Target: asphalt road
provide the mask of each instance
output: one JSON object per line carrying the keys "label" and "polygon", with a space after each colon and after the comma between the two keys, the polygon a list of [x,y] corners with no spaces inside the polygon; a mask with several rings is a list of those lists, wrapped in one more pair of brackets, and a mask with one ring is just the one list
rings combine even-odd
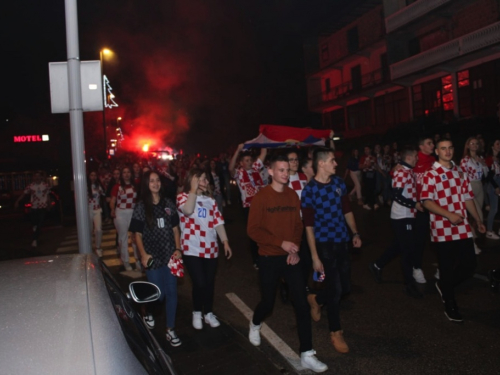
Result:
{"label": "asphalt road", "polygon": [[[368,270],[368,263],[378,257],[392,239],[389,218],[389,208],[382,208],[376,212],[363,210],[356,205],[354,212],[363,241],[362,249],[352,253],[352,294],[342,301],[341,319],[345,338],[351,349],[349,354],[338,354],[330,344],[325,310],[320,322],[313,324],[313,342],[318,358],[328,364],[330,374],[500,374],[500,295],[490,293],[484,278],[488,269],[500,266],[500,242],[480,238],[478,242],[484,251],[478,258],[477,274],[457,289],[457,301],[465,320],[463,324],[450,323],[444,316],[442,306],[433,282],[436,260],[432,251],[427,248],[424,258],[424,272],[429,282],[422,287],[426,295],[420,301],[404,295],[399,260],[395,260],[384,269],[384,283],[376,284]],[[217,277],[214,312],[225,325],[214,337],[209,330],[198,336],[198,343],[208,346],[230,340],[236,344],[221,348],[230,353],[237,346],[254,357],[254,364],[267,361],[264,366],[248,367],[243,373],[295,373],[294,369],[266,339],[258,350],[247,345],[248,320],[226,295],[236,296],[252,310],[259,301],[258,276],[252,265],[240,208],[233,205],[225,208],[226,227],[234,255],[230,261],[220,258]],[[0,250],[0,260],[42,254],[51,254],[70,238],[74,238],[75,227],[69,219],[64,227],[53,224],[45,227],[40,238],[40,246],[35,250],[30,248],[29,224],[14,217],[0,219],[0,234],[3,240]],[[196,333],[190,327],[190,281],[188,276],[179,283],[179,301],[178,324],[184,331],[177,332],[190,344],[185,351],[174,352],[174,363],[185,366],[179,373],[210,373],[198,370],[202,364],[188,366],[191,357],[187,353],[199,350],[193,339]],[[290,303],[283,303],[278,295],[273,313],[264,323],[295,352],[299,349],[294,312]],[[121,272],[121,267],[113,260],[111,269],[125,283],[131,279]],[[212,373],[225,374],[237,373],[239,362],[225,370]],[[117,256],[107,255],[110,261]],[[209,354],[204,357],[208,362]]]}

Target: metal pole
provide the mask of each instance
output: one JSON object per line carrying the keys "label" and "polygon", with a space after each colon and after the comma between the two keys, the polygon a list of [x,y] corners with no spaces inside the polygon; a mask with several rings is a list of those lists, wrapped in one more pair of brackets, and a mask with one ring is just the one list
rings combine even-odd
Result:
{"label": "metal pole", "polygon": [[107,137],[106,124],[105,113],[107,100],[105,83],[104,80],[104,61],[103,52],[101,48],[100,52],[101,74],[102,85],[103,93],[103,99],[104,101],[102,115],[103,126],[104,152],[104,157],[106,160],[107,156]]}
{"label": "metal pole", "polygon": [[83,115],[81,91],[81,80],[79,50],[78,31],[77,4],[77,0],[65,0],[66,31],[67,41],[68,74],[69,92],[69,107],[71,138],[73,173],[75,193],[76,215],[77,227],[80,253],[92,253],[90,233],[87,188],[85,164],[84,134],[83,129]]}

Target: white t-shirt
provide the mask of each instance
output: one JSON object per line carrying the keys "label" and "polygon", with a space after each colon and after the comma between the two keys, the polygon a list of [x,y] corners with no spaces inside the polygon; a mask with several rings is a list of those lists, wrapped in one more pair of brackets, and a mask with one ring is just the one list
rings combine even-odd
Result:
{"label": "white t-shirt", "polygon": [[218,258],[218,249],[217,234],[215,228],[220,225],[224,224],[224,220],[217,207],[216,201],[212,198],[201,195],[197,196],[193,214],[187,216],[183,213],[182,209],[188,198],[188,193],[182,193],[177,196],[177,208],[180,219],[181,237],[181,247],[184,255],[197,256],[203,258]]}

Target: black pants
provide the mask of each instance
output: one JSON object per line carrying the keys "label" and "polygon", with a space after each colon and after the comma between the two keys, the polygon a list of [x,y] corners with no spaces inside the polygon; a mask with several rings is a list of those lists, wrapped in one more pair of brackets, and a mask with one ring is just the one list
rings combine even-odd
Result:
{"label": "black pants", "polygon": [[33,229],[33,234],[32,239],[34,240],[38,240],[41,225],[46,215],[47,210],[44,208],[40,208],[38,209],[30,209],[30,214],[29,214],[31,225],[32,223]]}
{"label": "black pants", "polygon": [[421,212],[417,210],[417,214],[415,224],[415,251],[413,255],[413,267],[417,269],[422,267],[424,249],[427,242],[430,237],[430,216],[428,211]]}
{"label": "black pants", "polygon": [[341,329],[339,309],[340,307],[340,299],[342,295],[350,293],[351,285],[350,279],[351,269],[351,265],[349,252],[351,248],[351,244],[347,242],[338,243],[330,242],[321,243],[317,242],[316,244],[318,256],[323,264],[325,276],[325,288],[317,294],[316,299],[317,303],[321,305],[326,305],[330,332],[334,332]]}
{"label": "black pants", "polygon": [[476,267],[476,259],[473,238],[444,242],[435,242],[434,244],[437,251],[440,275],[439,284],[444,301],[455,300],[454,287],[471,276]]}
{"label": "black pants", "polygon": [[309,286],[309,281],[312,270],[312,260],[310,250],[307,241],[306,231],[303,232],[302,240],[300,246],[299,252],[300,260],[299,264],[302,269],[303,278],[305,287]]}
{"label": "black pants", "polygon": [[377,267],[382,268],[398,255],[401,254],[401,262],[405,284],[409,284],[414,282],[413,275],[413,261],[415,249],[415,219],[406,218],[408,219],[391,219],[391,223],[394,233],[394,239],[392,243],[375,263]]}
{"label": "black pants", "polygon": [[184,255],[183,258],[184,265],[188,271],[192,281],[193,286],[192,290],[193,310],[202,312],[205,314],[209,313],[213,311],[214,288],[215,282],[215,277],[218,259],[216,258],[202,258],[195,256]]}
{"label": "black pants", "polygon": [[363,187],[365,199],[365,204],[374,205],[376,202],[377,189],[376,188],[376,173],[377,172],[374,171],[370,172],[363,172]]}
{"label": "black pants", "polygon": [[[258,245],[255,241],[250,238],[249,237],[250,244],[250,248],[253,264],[258,265],[259,259],[258,249]],[[248,223],[249,212],[250,208],[248,207],[244,207],[243,209],[245,221],[245,225],[249,224]]]}
{"label": "black pants", "polygon": [[259,272],[261,292],[261,300],[255,309],[252,321],[254,325],[259,325],[272,311],[275,301],[278,281],[282,276],[288,285],[289,291],[294,303],[300,345],[299,352],[305,352],[312,349],[312,336],[310,310],[307,300],[300,263],[295,265],[289,265],[286,263],[287,255],[282,256],[259,256]]}

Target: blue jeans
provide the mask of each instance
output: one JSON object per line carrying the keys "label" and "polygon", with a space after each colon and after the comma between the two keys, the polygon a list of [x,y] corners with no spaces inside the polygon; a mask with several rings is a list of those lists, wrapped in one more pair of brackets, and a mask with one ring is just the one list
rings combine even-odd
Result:
{"label": "blue jeans", "polygon": [[177,305],[177,277],[172,274],[169,268],[165,265],[160,268],[151,270],[146,269],[146,274],[148,281],[158,286],[161,292],[160,300],[162,303],[165,299],[166,313],[166,322],[167,328],[175,328],[175,321]]}

